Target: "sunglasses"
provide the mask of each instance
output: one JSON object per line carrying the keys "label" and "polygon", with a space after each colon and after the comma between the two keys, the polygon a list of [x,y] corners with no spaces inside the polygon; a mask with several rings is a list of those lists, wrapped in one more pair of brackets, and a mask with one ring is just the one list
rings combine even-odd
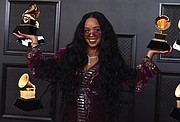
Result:
{"label": "sunglasses", "polygon": [[96,28],[92,31],[89,29],[84,29],[84,36],[85,38],[90,37],[91,33],[92,34],[97,37],[100,37],[101,35],[101,29],[100,28]]}

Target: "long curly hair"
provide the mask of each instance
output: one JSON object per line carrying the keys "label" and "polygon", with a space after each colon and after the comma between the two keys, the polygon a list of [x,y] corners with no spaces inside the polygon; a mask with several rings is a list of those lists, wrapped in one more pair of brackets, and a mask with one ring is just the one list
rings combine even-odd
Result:
{"label": "long curly hair", "polygon": [[100,101],[102,104],[101,108],[106,112],[107,120],[113,122],[119,121],[120,118],[119,115],[122,111],[121,107],[124,98],[122,94],[123,92],[123,83],[126,83],[126,85],[130,86],[129,92],[133,93],[133,88],[134,84],[133,79],[134,79],[133,70],[129,69],[124,60],[118,47],[118,42],[115,33],[111,24],[103,14],[99,12],[91,12],[84,15],[82,19],[78,25],[75,31],[73,39],[71,43],[66,46],[67,50],[62,61],[63,63],[59,66],[62,70],[57,73],[60,86],[63,92],[63,106],[68,106],[76,103],[77,94],[79,90],[80,86],[81,78],[77,76],[77,72],[81,72],[87,64],[88,60],[87,53],[87,44],[85,40],[83,35],[84,29],[84,25],[87,19],[91,17],[96,18],[100,26],[102,33],[102,39],[98,49],[99,53],[99,62],[100,70],[99,68],[100,80],[101,78],[99,87],[100,93]]}

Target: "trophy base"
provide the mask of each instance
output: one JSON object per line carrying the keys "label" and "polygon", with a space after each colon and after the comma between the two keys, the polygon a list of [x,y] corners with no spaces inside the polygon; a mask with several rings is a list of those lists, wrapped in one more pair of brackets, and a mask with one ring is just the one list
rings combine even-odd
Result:
{"label": "trophy base", "polygon": [[154,37],[150,42],[147,47],[148,48],[156,50],[162,50],[163,51],[170,50],[170,46],[169,45],[165,39],[166,39],[167,34],[156,32],[155,31],[155,36]]}
{"label": "trophy base", "polygon": [[[45,43],[44,37],[42,36],[41,35],[38,30],[38,28],[31,26],[24,26],[20,25],[16,27],[13,32],[18,34],[18,30],[19,31],[22,33],[32,35],[36,35],[38,39],[38,42],[40,45]],[[18,42],[27,47],[31,47],[32,40],[24,38],[18,38],[17,41]]]}
{"label": "trophy base", "polygon": [[16,27],[13,32],[18,34],[18,30],[19,31],[22,33],[32,35],[36,35],[36,33],[38,28],[31,26],[22,26],[20,25]]}
{"label": "trophy base", "polygon": [[170,116],[175,119],[180,121],[180,109],[178,108],[173,108],[173,109],[169,115]]}
{"label": "trophy base", "polygon": [[148,48],[155,50],[162,50],[163,51],[170,50],[170,47],[168,43],[166,42],[157,41],[151,40],[147,47]]}
{"label": "trophy base", "polygon": [[43,107],[40,100],[35,98],[33,99],[25,99],[18,97],[15,102],[14,105],[15,106],[22,110],[27,111],[31,111],[39,109],[42,109]]}

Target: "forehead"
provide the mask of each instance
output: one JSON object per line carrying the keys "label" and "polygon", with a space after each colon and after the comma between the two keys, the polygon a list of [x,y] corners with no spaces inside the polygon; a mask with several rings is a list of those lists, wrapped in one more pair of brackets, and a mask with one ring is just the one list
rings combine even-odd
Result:
{"label": "forehead", "polygon": [[85,27],[97,27],[98,26],[99,27],[100,26],[97,19],[95,18],[88,18],[85,22]]}

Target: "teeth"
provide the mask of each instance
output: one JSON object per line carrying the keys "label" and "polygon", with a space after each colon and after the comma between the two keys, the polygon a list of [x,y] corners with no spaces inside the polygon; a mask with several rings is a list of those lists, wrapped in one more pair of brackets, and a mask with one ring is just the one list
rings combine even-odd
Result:
{"label": "teeth", "polygon": [[97,41],[95,40],[89,40],[92,42]]}

